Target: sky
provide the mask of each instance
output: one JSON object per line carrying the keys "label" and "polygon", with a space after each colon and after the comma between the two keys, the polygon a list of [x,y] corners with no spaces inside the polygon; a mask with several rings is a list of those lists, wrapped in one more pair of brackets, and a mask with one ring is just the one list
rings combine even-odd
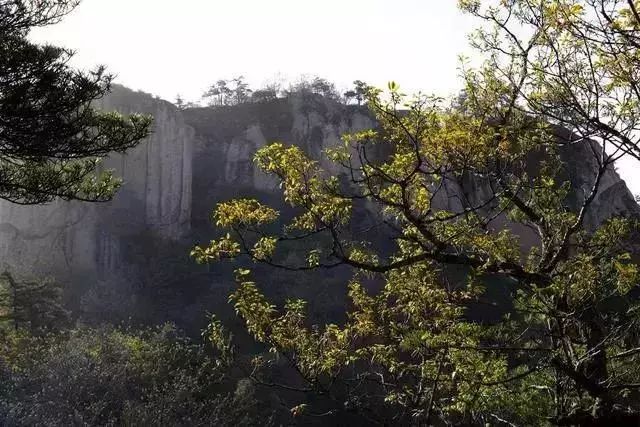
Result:
{"label": "sky", "polygon": [[[324,77],[344,90],[356,79],[381,87],[391,80],[397,81],[406,93],[420,91],[446,96],[456,92],[460,88],[459,55],[473,56],[467,37],[479,22],[458,11],[455,0],[282,0],[83,0],[79,7],[57,25],[36,29],[30,34],[33,40],[66,47],[76,51],[71,64],[86,71],[102,64],[116,76],[117,83],[173,101],[179,93],[186,101],[198,101],[206,88],[217,80],[243,75],[253,89],[274,81],[294,81],[303,75]],[[634,194],[640,194],[640,171],[632,161],[617,166]]]}
{"label": "sky", "polygon": [[204,89],[217,80],[244,75],[254,88],[280,76],[291,81],[304,74],[324,77],[345,88],[356,78],[381,86],[393,79],[408,91],[450,91],[458,87],[458,55],[467,49],[467,36],[475,21],[456,10],[456,0],[325,0],[321,2],[304,0],[179,0],[84,0],[77,9],[60,24],[34,31],[31,36],[38,41],[62,45],[77,51],[73,64],[86,69],[102,63],[116,75],[119,83],[173,100],[178,92],[191,101],[198,100]]}

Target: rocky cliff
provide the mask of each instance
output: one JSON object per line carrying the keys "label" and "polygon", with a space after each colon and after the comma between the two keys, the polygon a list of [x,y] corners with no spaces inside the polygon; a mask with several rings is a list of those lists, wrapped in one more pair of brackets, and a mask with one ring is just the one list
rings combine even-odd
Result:
{"label": "rocky cliff", "polygon": [[112,202],[100,204],[58,201],[42,206],[22,206],[0,201],[0,267],[20,276],[47,277],[67,283],[93,288],[90,284],[105,284],[130,282],[138,267],[128,262],[125,252],[128,243],[135,241],[141,233],[151,234],[161,239],[177,239],[189,232],[191,211],[192,150],[194,143],[194,130],[184,122],[179,111],[170,103],[120,87],[115,87],[112,93],[97,104],[98,108],[126,113],[137,112],[153,115],[155,119],[152,136],[125,155],[116,154],[105,160],[104,167],[115,170],[124,180],[123,186]]}
{"label": "rocky cliff", "polygon": [[[193,163],[194,179],[193,222],[198,227],[208,224],[210,212],[214,205],[221,200],[240,195],[260,195],[264,198],[275,197],[280,200],[275,181],[260,172],[253,164],[253,156],[258,149],[268,143],[276,141],[300,146],[313,158],[324,159],[321,154],[323,150],[339,143],[342,133],[372,128],[374,124],[365,107],[345,106],[318,96],[292,96],[285,99],[279,99],[266,103],[246,104],[229,107],[192,109],[184,112],[185,119],[196,131],[196,144]],[[339,172],[333,163],[322,161],[322,167],[331,172]]]}
{"label": "rocky cliff", "polygon": [[[295,96],[265,104],[250,104],[214,109],[198,109],[185,111],[186,121],[196,130],[197,139],[194,161],[194,186],[193,223],[202,228],[212,207],[221,200],[241,194],[254,195],[261,194],[267,201],[271,194],[276,195],[275,183],[257,170],[251,160],[256,150],[268,142],[277,141],[301,146],[312,158],[320,159],[323,168],[333,173],[340,173],[335,164],[328,162],[321,154],[322,150],[338,143],[341,133],[375,127],[366,108],[341,105],[316,96]],[[592,228],[614,215],[640,215],[640,207],[613,167],[606,171],[601,181],[599,191],[585,219],[585,227]],[[569,202],[577,208],[591,189],[597,165],[593,153],[600,148],[595,142],[591,148],[586,144],[562,145],[559,151],[564,164],[564,178],[570,181],[572,190]],[[467,207],[479,205],[489,199],[490,187],[479,179],[466,179],[460,182],[446,181],[434,198],[434,206],[457,213]],[[520,237],[524,247],[528,247],[536,243],[532,230],[519,224],[512,224],[502,215],[493,221],[493,228],[511,227]],[[570,140],[566,130],[556,129],[558,141]],[[530,173],[535,174],[536,165],[532,162]]]}
{"label": "rocky cliff", "polygon": [[[142,321],[173,320],[196,329],[203,324],[206,311],[231,313],[226,302],[231,285],[231,265],[197,266],[187,256],[194,243],[205,241],[214,234],[208,218],[216,202],[241,195],[258,197],[265,202],[282,203],[274,182],[253,168],[252,156],[257,149],[274,140],[301,146],[313,157],[319,158],[322,150],[338,143],[342,133],[375,126],[365,108],[341,105],[316,96],[294,96],[269,102],[217,108],[200,108],[181,111],[169,103],[118,87],[98,105],[107,110],[149,113],[155,117],[154,131],[150,139],[125,155],[111,156],[104,165],[114,169],[125,179],[124,186],[111,203],[95,205],[60,201],[44,206],[23,207],[0,202],[0,267],[21,275],[51,277],[69,284],[71,298],[89,317],[114,319],[135,316]],[[345,290],[341,284],[345,273],[337,270],[323,276],[323,281],[302,279],[283,272],[268,272],[269,282],[279,284],[269,291],[277,299],[291,293],[298,297],[312,297],[317,316],[333,318],[341,312]],[[640,209],[624,183],[613,169],[608,171],[587,222],[592,226],[613,215],[640,215]],[[594,164],[588,147],[565,147],[562,153],[577,203],[590,186]],[[451,210],[463,208],[461,200],[477,200],[486,189],[480,182],[470,181],[451,186],[440,195],[438,204]],[[504,218],[498,218],[494,227],[508,226]],[[333,165],[324,163],[325,168],[336,173]],[[528,230],[516,229],[523,237]]]}

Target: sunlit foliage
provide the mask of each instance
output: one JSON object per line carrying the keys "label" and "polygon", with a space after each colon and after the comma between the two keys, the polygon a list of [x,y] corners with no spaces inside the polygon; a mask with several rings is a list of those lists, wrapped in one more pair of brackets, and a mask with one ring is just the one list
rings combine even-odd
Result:
{"label": "sunlit foliage", "polygon": [[[630,422],[640,414],[636,401],[638,342],[633,330],[638,326],[637,303],[628,293],[637,286],[638,272],[624,243],[636,225],[629,219],[613,218],[596,231],[585,228],[585,217],[613,160],[595,143],[588,142],[598,165],[588,191],[573,207],[568,200],[571,189],[562,177],[562,163],[553,126],[517,108],[510,87],[483,70],[467,73],[465,94],[452,107],[431,96],[406,97],[393,81],[386,92],[369,88],[366,98],[379,127],[343,136],[342,143],[325,151],[325,160],[311,159],[299,148],[276,142],[257,151],[255,159],[257,167],[280,180],[283,198],[297,213],[285,223],[274,209],[253,200],[242,199],[219,203],[213,216],[225,236],[193,251],[197,261],[208,262],[245,255],[255,261],[291,270],[330,269],[343,265],[353,267],[353,279],[346,285],[351,303],[344,324],[312,324],[306,316],[306,301],[292,300],[278,308],[265,297],[248,269],[236,271],[238,287],[229,298],[251,334],[292,366],[304,385],[297,390],[318,395],[334,403],[317,409],[304,400],[291,410],[294,415],[332,416],[352,410],[372,420],[390,423],[508,423],[534,425],[592,420]],[[485,303],[497,281],[508,281],[512,306],[499,308],[507,313],[501,320],[489,323],[468,314],[470,306]],[[355,206],[366,207],[379,221],[369,232],[388,236],[395,242],[392,254],[375,244],[375,235],[354,233]],[[307,255],[297,264],[284,255],[302,241],[307,241]],[[526,243],[510,230],[519,223],[535,235]],[[271,362],[258,356],[253,379],[265,383],[260,370]],[[331,161],[344,172],[332,177],[320,165]],[[371,283],[383,281],[382,289],[372,292]],[[475,181],[475,194],[469,195],[466,188]]]}

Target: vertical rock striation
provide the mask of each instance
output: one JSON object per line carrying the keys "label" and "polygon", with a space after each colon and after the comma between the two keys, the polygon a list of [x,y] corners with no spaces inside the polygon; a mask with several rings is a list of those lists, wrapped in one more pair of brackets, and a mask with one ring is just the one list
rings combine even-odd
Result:
{"label": "vertical rock striation", "polygon": [[340,173],[335,165],[321,156],[322,151],[339,143],[342,133],[367,129],[376,126],[366,109],[353,106],[345,106],[318,96],[293,95],[287,98],[263,103],[247,104],[230,107],[192,109],[185,111],[185,119],[196,131],[196,147],[194,153],[194,196],[192,214],[193,224],[200,228],[208,227],[209,214],[217,202],[239,196],[270,198],[280,198],[276,181],[259,171],[252,162],[256,151],[268,143],[276,141],[299,146],[313,158],[320,159],[323,167],[331,173]]}
{"label": "vertical rock striation", "polygon": [[112,202],[98,204],[58,201],[42,206],[21,206],[2,201],[0,205],[0,266],[19,275],[52,277],[65,282],[111,282],[115,280],[127,280],[134,269],[123,256],[123,245],[144,230],[165,239],[178,239],[186,233],[190,227],[191,205],[191,165],[194,133],[191,127],[185,124],[180,111],[168,102],[156,99],[149,95],[116,86],[112,93],[97,103],[97,108],[125,113],[137,112],[154,115],[153,133],[148,139],[124,155],[115,154],[104,161],[104,167],[114,169],[124,180],[124,184]]}
{"label": "vertical rock striation", "polygon": [[[366,108],[341,105],[318,96],[296,95],[267,102],[215,108],[198,108],[180,111],[170,103],[117,86],[113,93],[98,103],[99,108],[125,113],[138,112],[154,115],[154,132],[148,140],[124,155],[113,155],[103,163],[124,178],[124,185],[112,202],[101,204],[56,201],[48,205],[25,207],[0,201],[0,269],[6,269],[20,276],[51,277],[70,285],[72,297],[85,314],[97,319],[125,319],[132,315],[153,322],[172,320],[196,332],[206,319],[206,311],[216,312],[228,320],[236,318],[227,303],[228,292],[233,286],[230,264],[198,268],[188,256],[189,248],[213,236],[214,232],[209,221],[212,208],[220,201],[235,197],[256,197],[267,203],[284,206],[277,183],[256,169],[252,161],[255,152],[269,142],[278,141],[299,146],[313,158],[321,159],[323,150],[339,143],[342,133],[376,127]],[[293,296],[312,300],[315,318],[336,320],[344,312],[346,271],[333,271],[316,280],[309,275],[303,281],[283,273],[264,270],[262,277],[269,294],[278,300]],[[612,168],[607,172],[586,223],[591,227],[614,215],[640,215],[640,209],[623,181]],[[573,187],[571,203],[578,205],[591,186],[595,165],[591,151],[585,144],[561,149],[567,176]],[[457,212],[488,196],[490,188],[479,179],[469,178],[457,182],[451,181],[435,199],[437,206]],[[512,227],[525,248],[537,242],[531,230],[511,223],[503,216],[494,220],[493,229]],[[376,220],[370,209],[362,205],[354,212],[360,227]],[[321,164],[329,173],[342,173],[334,164],[322,159]],[[388,245],[388,239],[378,236],[383,243]]]}

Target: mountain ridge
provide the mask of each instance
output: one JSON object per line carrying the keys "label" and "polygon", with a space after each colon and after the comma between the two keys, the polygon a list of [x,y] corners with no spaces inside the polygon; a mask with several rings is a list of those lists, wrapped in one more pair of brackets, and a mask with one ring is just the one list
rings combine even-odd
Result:
{"label": "mountain ridge", "polygon": [[[20,277],[47,277],[68,284],[70,304],[80,308],[81,315],[91,319],[126,319],[132,316],[142,322],[173,320],[182,326],[196,330],[204,324],[206,311],[223,312],[229,317],[234,317],[226,303],[228,292],[233,286],[229,264],[214,268],[198,266],[188,257],[189,248],[216,235],[209,221],[211,211],[217,202],[236,197],[255,197],[278,206],[284,206],[275,181],[255,168],[252,159],[256,150],[274,140],[300,146],[330,174],[340,173],[337,167],[321,157],[323,150],[339,143],[342,133],[376,127],[365,107],[341,104],[316,95],[296,94],[268,102],[225,107],[180,110],[169,102],[115,85],[112,94],[96,103],[99,108],[127,113],[136,112],[151,114],[156,118],[151,138],[125,155],[113,155],[104,163],[124,178],[124,185],[112,202],[96,205],[59,201],[43,206],[18,206],[0,201],[0,252],[2,268]],[[281,281],[283,285],[270,291],[282,298],[289,293],[315,299],[317,314],[322,317],[340,313],[344,303],[344,289],[331,288],[332,284],[343,282],[346,272],[338,272],[320,286],[296,285],[298,278],[282,273],[269,273],[271,282]],[[606,172],[600,192],[587,219],[590,228],[613,215],[640,216],[640,208],[623,181],[612,168]],[[589,172],[596,166],[583,145],[561,148],[561,155],[577,204],[589,186]],[[460,194],[484,191],[481,182],[459,183],[439,197],[438,204],[451,210],[463,208]],[[493,228],[512,227],[526,244],[533,244],[530,230],[510,224],[505,218],[498,218]],[[366,212],[360,211],[360,221],[367,221]]]}

